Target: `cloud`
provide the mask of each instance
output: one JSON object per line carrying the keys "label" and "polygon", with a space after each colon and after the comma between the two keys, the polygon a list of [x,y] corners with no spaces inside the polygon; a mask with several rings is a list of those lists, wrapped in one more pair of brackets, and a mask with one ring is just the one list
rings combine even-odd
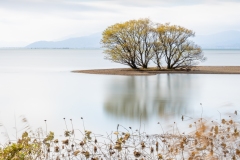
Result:
{"label": "cloud", "polygon": [[[15,11],[20,12],[34,13],[49,14],[55,14],[61,12],[76,12],[93,11],[104,12],[108,11],[113,12],[115,11],[113,9],[103,5],[101,5],[100,1],[95,1],[97,2],[91,1],[86,1],[66,0],[10,0],[6,1],[0,1],[0,9]],[[95,4],[98,3],[98,5]]]}
{"label": "cloud", "polygon": [[117,12],[119,12],[119,6],[113,4],[107,6],[99,2],[83,2],[79,3],[72,0],[68,1],[60,0],[62,1],[48,1],[44,0],[34,1],[21,0],[17,1],[9,0],[11,1],[0,1],[0,20],[1,29],[0,30],[0,41],[10,41],[16,39],[20,41],[27,41],[30,43],[34,41],[41,40],[48,40],[57,39],[66,36],[70,34],[79,33],[83,35],[89,34],[95,32],[101,31],[105,28],[102,26],[106,25],[106,18],[112,19],[117,16]]}
{"label": "cloud", "polygon": [[[240,1],[238,0],[109,0],[109,1],[117,3],[124,6],[142,7],[169,7],[184,6],[199,5],[203,4],[208,5],[217,5],[221,3],[230,2],[240,3]],[[100,1],[102,0],[98,0]]]}
{"label": "cloud", "polygon": [[103,31],[106,27],[115,23],[122,22],[132,19],[145,18],[149,18],[156,22],[162,23],[169,22],[172,24],[178,24],[194,30],[198,34],[207,34],[227,30],[236,30],[240,27],[240,23],[238,20],[240,16],[240,1],[234,0],[151,0],[0,0],[0,41],[25,41],[30,43],[34,41],[43,40],[51,40],[75,34],[80,35],[87,35],[89,34]]}

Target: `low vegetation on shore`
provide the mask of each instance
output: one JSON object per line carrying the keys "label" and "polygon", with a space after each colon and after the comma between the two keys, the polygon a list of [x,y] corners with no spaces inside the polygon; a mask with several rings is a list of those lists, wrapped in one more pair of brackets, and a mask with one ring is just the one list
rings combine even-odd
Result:
{"label": "low vegetation on shore", "polygon": [[[130,160],[134,159],[143,160],[165,160],[169,159],[174,160],[203,160],[234,159],[232,160],[240,159],[240,142],[239,125],[237,111],[235,111],[235,115],[229,116],[229,119],[223,119],[219,122],[215,121],[209,121],[201,117],[191,124],[188,124],[193,131],[187,134],[180,132],[175,121],[171,131],[159,133],[151,135],[138,130],[134,130],[130,127],[126,128],[120,125],[117,125],[117,129],[113,132],[104,136],[96,134],[88,130],[83,129],[83,131],[73,128],[73,122],[70,118],[71,126],[70,130],[67,125],[64,134],[64,138],[60,140],[55,137],[54,132],[48,132],[45,134],[39,130],[35,133],[31,131],[25,131],[17,141],[13,142],[13,141],[1,146],[0,153],[0,160],[41,160],[80,159],[103,160],[107,159],[112,160]],[[182,121],[188,117],[182,116]],[[80,133],[78,137],[76,133]],[[158,125],[162,126],[159,122]]]}

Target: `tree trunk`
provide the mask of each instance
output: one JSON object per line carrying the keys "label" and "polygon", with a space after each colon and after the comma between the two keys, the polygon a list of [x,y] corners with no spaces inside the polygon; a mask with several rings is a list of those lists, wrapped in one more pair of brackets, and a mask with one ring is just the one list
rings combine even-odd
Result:
{"label": "tree trunk", "polygon": [[160,70],[161,68],[160,61],[158,57],[157,58],[157,66]]}
{"label": "tree trunk", "polygon": [[170,62],[168,62],[167,69],[171,69],[171,65]]}
{"label": "tree trunk", "polygon": [[148,66],[147,64],[143,64],[143,66],[142,67],[146,69]]}
{"label": "tree trunk", "polygon": [[138,69],[138,68],[134,62],[132,60],[130,66],[132,69]]}

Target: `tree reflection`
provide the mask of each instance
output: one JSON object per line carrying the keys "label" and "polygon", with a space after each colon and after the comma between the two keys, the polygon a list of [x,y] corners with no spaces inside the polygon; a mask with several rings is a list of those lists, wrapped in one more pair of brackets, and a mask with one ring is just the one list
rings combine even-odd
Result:
{"label": "tree reflection", "polygon": [[[104,104],[105,112],[109,115],[119,118],[126,118],[139,120],[140,115],[144,121],[155,116],[160,117],[165,119],[172,118],[176,116],[185,115],[191,111],[189,104],[193,90],[191,88],[192,84],[191,75],[171,74],[161,74],[163,75],[151,76],[143,76],[139,77],[135,76],[127,77],[120,77],[111,79],[110,86],[107,90],[107,95]],[[193,86],[198,86],[195,82]]]}

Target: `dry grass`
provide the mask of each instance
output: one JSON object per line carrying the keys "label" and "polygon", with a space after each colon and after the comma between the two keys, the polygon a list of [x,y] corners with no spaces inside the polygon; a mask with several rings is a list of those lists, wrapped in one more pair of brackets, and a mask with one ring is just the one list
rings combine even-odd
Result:
{"label": "dry grass", "polygon": [[[235,111],[235,115],[233,119],[230,115],[228,119],[222,119],[221,122],[213,121],[208,121],[202,118],[191,124],[188,126],[194,130],[188,134],[181,133],[175,124],[172,131],[160,134],[148,135],[147,133],[138,131],[139,130],[133,131],[130,126],[128,129],[118,124],[116,131],[108,135],[104,136],[98,135],[86,130],[81,131],[73,128],[73,123],[71,129],[64,132],[64,139],[60,140],[56,139],[53,132],[49,132],[46,136],[41,129],[34,133],[30,131],[22,134],[16,142],[3,145],[0,151],[0,160],[20,159],[27,160],[38,159],[51,160],[70,159],[113,160],[129,160],[134,159],[145,160],[155,160],[159,159],[170,160],[220,160],[240,159],[240,142],[239,125],[237,111]],[[81,136],[76,136],[77,131]],[[184,120],[184,115],[181,120]]]}

